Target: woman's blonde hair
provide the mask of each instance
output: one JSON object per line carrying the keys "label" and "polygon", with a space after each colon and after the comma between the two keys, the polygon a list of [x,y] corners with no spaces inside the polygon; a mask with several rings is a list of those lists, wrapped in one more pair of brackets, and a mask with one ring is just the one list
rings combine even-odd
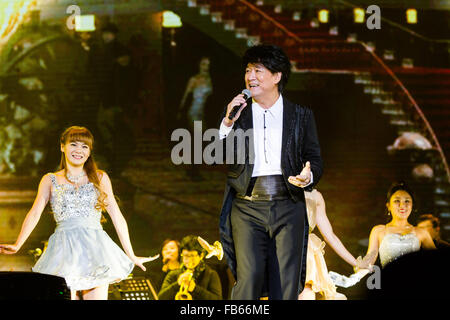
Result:
{"label": "woman's blonde hair", "polygon": [[[106,211],[106,205],[105,200],[107,196],[100,186],[100,180],[98,174],[99,173],[103,176],[103,171],[99,170],[96,164],[92,154],[94,142],[94,138],[91,132],[87,128],[79,126],[71,126],[65,130],[62,134],[60,138],[60,142],[63,146],[71,142],[76,142],[78,141],[84,143],[89,146],[90,150],[90,155],[84,165],[84,169],[86,172],[89,181],[93,183],[94,187],[97,189],[99,194],[97,203],[95,208],[102,211]],[[67,176],[67,169],[65,157],[64,153],[61,154],[60,169],[64,169],[64,175],[67,180],[70,181]]]}

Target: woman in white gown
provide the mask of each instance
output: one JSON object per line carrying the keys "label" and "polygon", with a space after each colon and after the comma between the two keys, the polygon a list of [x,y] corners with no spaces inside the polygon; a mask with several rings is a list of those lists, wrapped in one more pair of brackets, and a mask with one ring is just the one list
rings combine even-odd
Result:
{"label": "woman in white gown", "polygon": [[299,296],[299,300],[315,300],[319,294],[321,299],[330,300],[346,300],[346,296],[336,291],[336,287],[329,275],[324,256],[324,252],[325,242],[312,232],[316,225],[325,240],[338,255],[355,269],[364,268],[369,268],[368,264],[364,261],[355,259],[353,255],[347,250],[340,240],[334,233],[331,225],[326,214],[325,202],[321,193],[315,189],[310,192],[305,191],[305,196],[309,226],[309,234],[307,254],[306,274],[305,287]]}
{"label": "woman in white gown", "polygon": [[[93,136],[87,128],[74,126],[67,129],[61,136],[61,170],[44,175],[40,182],[37,195],[34,204],[24,220],[19,236],[14,244],[6,244],[0,245],[0,253],[9,254],[14,254],[21,248],[37,224],[46,205],[50,201],[56,224],[55,232],[50,236],[47,248],[31,270],[35,272],[54,275],[65,279],[74,300],[78,299],[78,291],[82,296],[83,300],[106,300],[108,296],[108,285],[126,278],[136,265],[145,271],[143,264],[154,259],[149,257],[139,257],[134,254],[130,241],[127,224],[116,202],[109,177],[104,171],[98,170],[91,153],[93,145]],[[109,213],[125,253],[117,246],[102,228],[100,221],[103,209]]]}
{"label": "woman in white gown", "polygon": [[403,255],[420,250],[420,248],[429,249],[436,249],[431,237],[427,230],[419,227],[415,227],[408,222],[408,218],[413,210],[414,202],[414,194],[404,182],[399,182],[392,185],[388,192],[386,206],[388,213],[393,219],[385,225],[378,225],[372,228],[370,235],[368,249],[366,257],[370,257],[370,263],[374,264],[379,253],[382,267]]}

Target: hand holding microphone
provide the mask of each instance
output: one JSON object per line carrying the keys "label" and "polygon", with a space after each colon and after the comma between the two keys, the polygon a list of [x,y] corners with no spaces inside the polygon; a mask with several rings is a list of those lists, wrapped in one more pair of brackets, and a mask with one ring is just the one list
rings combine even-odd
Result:
{"label": "hand holding microphone", "polygon": [[251,93],[248,89],[244,89],[241,94],[240,94],[233,98],[233,100],[228,104],[226,118],[225,116],[224,121],[225,125],[230,126],[238,119],[243,109],[247,105],[246,101],[251,97]]}

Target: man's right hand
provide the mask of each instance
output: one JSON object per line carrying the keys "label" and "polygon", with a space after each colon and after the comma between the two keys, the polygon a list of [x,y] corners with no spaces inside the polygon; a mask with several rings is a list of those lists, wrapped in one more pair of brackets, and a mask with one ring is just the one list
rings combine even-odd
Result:
{"label": "man's right hand", "polygon": [[[233,98],[233,100],[228,104],[227,108],[227,112],[225,118],[224,117],[223,122],[227,127],[231,127],[233,124],[239,117],[242,111],[246,106],[247,104],[243,94],[240,94]],[[236,105],[237,106],[242,105],[239,110],[236,114],[231,120],[228,118],[230,113]]]}

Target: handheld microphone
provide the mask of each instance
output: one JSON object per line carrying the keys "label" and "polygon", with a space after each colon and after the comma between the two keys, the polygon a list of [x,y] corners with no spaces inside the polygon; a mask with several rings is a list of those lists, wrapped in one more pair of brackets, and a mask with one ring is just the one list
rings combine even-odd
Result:
{"label": "handheld microphone", "polygon": [[[236,114],[242,106],[244,104],[239,104],[241,105],[234,106],[232,110],[229,114],[228,119],[231,120],[235,117]],[[246,89],[245,89],[241,92],[244,96],[245,101],[251,97],[251,93],[250,90]]]}

